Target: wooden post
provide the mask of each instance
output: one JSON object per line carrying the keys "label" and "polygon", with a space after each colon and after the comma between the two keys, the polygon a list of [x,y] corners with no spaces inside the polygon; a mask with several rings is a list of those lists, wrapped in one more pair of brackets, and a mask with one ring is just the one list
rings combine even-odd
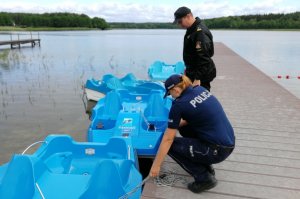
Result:
{"label": "wooden post", "polygon": [[19,37],[19,33],[18,36],[18,40],[19,50],[21,46],[21,45]]}
{"label": "wooden post", "polygon": [[11,49],[13,49],[12,38],[12,34],[10,34],[11,44]]}
{"label": "wooden post", "polygon": [[38,33],[38,42],[40,48],[40,40],[39,31]]}

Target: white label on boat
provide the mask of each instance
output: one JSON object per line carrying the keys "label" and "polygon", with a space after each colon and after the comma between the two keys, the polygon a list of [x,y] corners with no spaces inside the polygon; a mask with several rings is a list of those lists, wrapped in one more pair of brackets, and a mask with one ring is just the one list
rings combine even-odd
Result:
{"label": "white label on boat", "polygon": [[85,149],[85,154],[88,155],[94,155],[95,153],[95,149],[93,148],[89,148]]}
{"label": "white label on boat", "polygon": [[124,118],[122,123],[124,124],[122,125],[127,125],[125,124],[130,125],[131,125],[133,121],[133,118]]}
{"label": "white label on boat", "polygon": [[140,96],[136,96],[136,100],[138,101],[142,100],[142,97]]}

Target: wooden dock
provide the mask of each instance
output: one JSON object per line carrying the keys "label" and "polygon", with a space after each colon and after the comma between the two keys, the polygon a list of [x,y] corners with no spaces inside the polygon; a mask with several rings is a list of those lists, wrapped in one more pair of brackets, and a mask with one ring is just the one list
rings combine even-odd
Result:
{"label": "wooden dock", "polygon": [[18,33],[18,38],[17,40],[13,40],[12,37],[12,35],[10,35],[11,39],[6,41],[0,41],[0,46],[3,45],[10,45],[11,49],[16,48],[21,48],[21,45],[24,44],[31,44],[31,47],[33,47],[37,45],[40,46],[40,42],[41,40],[40,38],[34,39],[33,40],[32,35],[30,32],[31,38],[29,39],[20,39],[20,37]]}
{"label": "wooden dock", "polygon": [[[279,85],[237,54],[221,43],[215,43],[215,50],[216,52],[214,58],[218,71],[218,76],[212,85],[212,92],[221,102],[235,130],[236,138],[236,148],[232,155],[225,161],[214,166],[216,170],[216,177],[218,180],[218,185],[214,188],[200,194],[195,194],[186,189],[186,185],[180,181],[171,187],[165,186],[158,186],[150,179],[146,184],[143,191],[143,199],[163,198],[178,199],[176,198],[195,199],[215,199],[220,198],[224,199],[247,198],[277,198],[300,199],[300,100]],[[179,176],[183,177],[189,181],[194,180],[169,157],[165,161],[162,170],[175,170]]]}

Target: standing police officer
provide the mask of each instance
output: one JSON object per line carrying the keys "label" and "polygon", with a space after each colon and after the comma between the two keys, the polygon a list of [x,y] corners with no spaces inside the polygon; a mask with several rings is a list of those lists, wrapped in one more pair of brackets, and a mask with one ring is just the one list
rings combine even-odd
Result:
{"label": "standing police officer", "polygon": [[186,67],[186,75],[190,78],[194,85],[200,85],[210,91],[211,86],[210,83],[216,76],[216,70],[215,65],[211,57],[214,55],[214,50],[213,37],[211,33],[207,27],[202,22],[198,17],[194,18],[192,13],[190,9],[186,7],[179,7],[174,14],[175,18],[174,23],[179,24],[183,28],[187,29],[184,39],[183,59],[185,63]]}
{"label": "standing police officer", "polygon": [[[211,165],[224,161],[232,152],[234,148],[235,140],[234,131],[219,101],[207,90],[201,86],[192,87],[192,84],[188,77],[179,75],[172,75],[165,81],[166,95],[171,95],[174,99],[169,115],[168,127],[163,137],[157,154],[150,170],[150,176],[154,177],[159,175],[161,165],[167,153],[172,158],[187,172],[194,177],[195,181],[188,184],[188,189],[195,193],[199,193],[212,188],[216,186],[217,182],[214,171]],[[177,129],[182,137],[176,137]]]}

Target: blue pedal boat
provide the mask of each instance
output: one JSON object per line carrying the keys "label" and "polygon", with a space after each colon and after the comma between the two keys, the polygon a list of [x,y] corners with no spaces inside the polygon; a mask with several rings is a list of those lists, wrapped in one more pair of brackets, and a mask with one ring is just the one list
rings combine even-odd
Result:
{"label": "blue pedal boat", "polygon": [[126,74],[123,78],[118,78],[111,74],[107,74],[103,76],[101,80],[89,79],[86,81],[85,88],[85,92],[87,96],[87,99],[90,100],[97,101],[102,98],[109,92],[113,90],[120,89],[126,89],[130,91],[130,92],[143,93],[149,93],[152,89],[159,90],[166,90],[161,82],[156,82],[144,80],[137,80],[135,76],[131,73]]}
{"label": "blue pedal boat", "polygon": [[[121,197],[132,190],[142,182],[142,178],[136,167],[137,162],[135,153],[131,145],[130,140],[126,140],[122,138],[112,138],[106,144],[94,143],[85,143],[73,141],[71,137],[66,135],[49,135],[36,152],[31,155],[21,154],[17,154],[13,155],[10,161],[0,167],[0,198],[11,199],[46,199],[71,199],[75,198],[86,199],[113,199]],[[141,189],[139,189],[128,198],[138,199],[141,195]]]}
{"label": "blue pedal boat", "polygon": [[156,61],[149,67],[148,72],[149,78],[152,80],[156,80],[163,81],[165,80],[169,77],[174,74],[184,74],[185,66],[183,62],[177,62],[176,64],[170,65],[172,64],[167,64],[163,62],[159,61]]}
{"label": "blue pedal boat", "polygon": [[163,135],[167,127],[168,115],[172,102],[170,98],[163,99],[164,92],[160,90],[153,90],[149,93],[132,93],[127,90],[115,90],[110,92],[103,98],[98,101],[92,112],[92,120],[87,133],[87,140],[90,142],[95,142],[106,143],[113,137],[122,137],[125,139],[131,139],[132,147],[137,150],[137,156],[155,156],[156,154]]}

